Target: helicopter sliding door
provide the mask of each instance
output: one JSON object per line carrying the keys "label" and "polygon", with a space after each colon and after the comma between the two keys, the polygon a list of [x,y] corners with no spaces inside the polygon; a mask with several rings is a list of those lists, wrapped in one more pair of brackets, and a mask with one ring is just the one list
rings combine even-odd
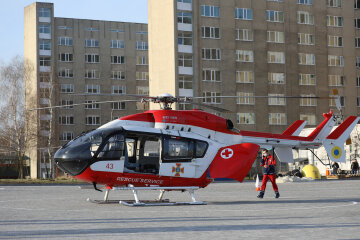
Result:
{"label": "helicopter sliding door", "polygon": [[161,147],[161,138],[159,135],[148,133],[150,134],[141,134],[132,132],[128,132],[126,136],[125,142],[126,148],[126,156],[124,172],[133,173],[141,173],[158,174],[159,172],[160,151]]}

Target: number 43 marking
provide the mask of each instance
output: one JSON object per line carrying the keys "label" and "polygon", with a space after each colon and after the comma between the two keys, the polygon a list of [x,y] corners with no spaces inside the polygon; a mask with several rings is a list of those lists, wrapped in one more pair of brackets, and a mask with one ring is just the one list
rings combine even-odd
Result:
{"label": "number 43 marking", "polygon": [[106,166],[107,169],[113,169],[114,168],[113,163],[107,163]]}

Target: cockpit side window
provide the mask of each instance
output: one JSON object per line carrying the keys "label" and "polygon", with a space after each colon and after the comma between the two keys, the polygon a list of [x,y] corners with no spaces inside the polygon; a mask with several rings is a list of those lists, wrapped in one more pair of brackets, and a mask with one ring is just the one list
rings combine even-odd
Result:
{"label": "cockpit side window", "polygon": [[121,134],[116,134],[109,137],[108,137],[106,142],[103,146],[101,150],[98,154],[97,157],[98,159],[111,160],[119,160],[123,155],[124,157],[124,151],[125,147],[124,136]]}

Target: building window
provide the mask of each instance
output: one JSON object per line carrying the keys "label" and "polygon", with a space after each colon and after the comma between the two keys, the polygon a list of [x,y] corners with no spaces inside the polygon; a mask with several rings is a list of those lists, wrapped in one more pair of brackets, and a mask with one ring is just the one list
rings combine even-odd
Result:
{"label": "building window", "polygon": [[343,17],[337,16],[327,16],[327,26],[336,27],[342,27],[343,25]]}
{"label": "building window", "polygon": [[316,125],[316,116],[313,114],[300,114],[300,120],[308,121],[307,122],[307,124],[310,125]]}
{"label": "building window", "polygon": [[148,50],[148,42],[144,41],[137,41],[136,44],[136,50]]}
{"label": "building window", "polygon": [[342,6],[342,0],[328,0],[328,7],[337,7],[341,8]]}
{"label": "building window", "polygon": [[268,31],[267,34],[267,42],[280,43],[284,43],[284,32],[272,31]]}
{"label": "building window", "polygon": [[73,44],[73,38],[69,37],[59,37],[58,40],[58,45],[61,46],[72,46]]}
{"label": "building window", "polygon": [[112,103],[111,104],[112,110],[124,110],[126,109],[126,105],[125,102],[114,102]]}
{"label": "building window", "polygon": [[110,48],[113,48],[124,49],[125,45],[124,47],[125,43],[124,45],[124,40],[111,40],[110,44]]}
{"label": "building window", "polygon": [[193,62],[192,61],[192,55],[190,54],[183,54],[179,53],[178,56],[178,66],[181,67],[192,67]]}
{"label": "building window", "polygon": [[285,56],[284,52],[274,52],[268,51],[267,55],[268,57],[267,56],[268,60],[268,63],[277,63],[284,64],[285,62]]}
{"label": "building window", "polygon": [[254,76],[253,78],[254,73],[251,71],[236,71],[236,82],[239,83],[254,83]]}
{"label": "building window", "polygon": [[149,95],[149,87],[143,86],[137,86],[136,89],[136,93],[139,95]]}
{"label": "building window", "polygon": [[192,46],[192,32],[178,32],[178,43],[179,45],[183,45]]}
{"label": "building window", "polygon": [[236,19],[247,20],[252,20],[253,18],[252,13],[252,9],[242,8],[235,8],[235,17]]}
{"label": "building window", "polygon": [[177,0],[177,2],[186,3],[192,3],[192,0]]}
{"label": "building window", "polygon": [[74,117],[72,116],[67,115],[63,116],[61,116],[63,115],[59,116],[59,124],[62,125],[73,125],[74,123]]}
{"label": "building window", "polygon": [[359,87],[360,87],[360,77],[357,77],[356,80],[356,86]]}
{"label": "building window", "polygon": [[88,63],[98,63],[100,62],[100,58],[98,54],[85,54],[85,62]]}
{"label": "building window", "polygon": [[344,86],[344,76],[338,75],[328,75],[329,86]]}
{"label": "building window", "polygon": [[60,99],[59,105],[63,107],[61,108],[68,109],[72,109],[74,108],[73,103],[74,105],[73,100],[66,100],[62,99],[61,101]]}
{"label": "building window", "polygon": [[276,11],[270,10],[266,10],[266,20],[270,22],[283,22],[284,20],[284,15],[282,11]]}
{"label": "building window", "polygon": [[357,107],[360,107],[360,97],[357,97]]}
{"label": "building window", "polygon": [[314,16],[308,12],[298,11],[297,14],[297,20],[298,24],[306,24],[313,25],[314,23]]}
{"label": "building window", "polygon": [[61,90],[60,88],[61,93],[74,93],[74,85],[72,84],[61,84]]}
{"label": "building window", "polygon": [[100,92],[100,85],[86,85],[86,87],[85,92],[91,94],[99,94]]}
{"label": "building window", "polygon": [[221,102],[221,93],[219,92],[203,92],[203,103],[217,104],[221,104],[222,100]]}
{"label": "building window", "polygon": [[284,113],[269,113],[269,125],[285,125],[286,123],[286,114]]}
{"label": "building window", "polygon": [[89,27],[85,28],[84,27],[84,31],[96,32],[99,31],[99,28]]}
{"label": "building window", "polygon": [[283,2],[283,0],[268,0],[266,1],[273,2]]}
{"label": "building window", "polygon": [[51,32],[51,26],[48,24],[39,24],[39,33],[50,34]]}
{"label": "building window", "polygon": [[86,105],[85,104],[85,109],[100,109],[100,105],[97,101],[93,100],[89,100],[85,101]]}
{"label": "building window", "polygon": [[299,64],[302,65],[315,65],[315,54],[310,54],[300,53],[298,54],[299,60]]}
{"label": "building window", "polygon": [[83,76],[87,79],[99,79],[100,77],[100,71],[99,71],[95,69],[86,69],[85,72],[85,76]]}
{"label": "building window", "polygon": [[208,17],[216,17],[218,18],[220,14],[220,7],[218,6],[202,5],[201,6],[201,16]]}
{"label": "building window", "polygon": [[125,94],[126,92],[126,86],[118,85],[116,86],[112,86],[112,94]]}
{"label": "building window", "polygon": [[72,62],[73,60],[73,54],[71,53],[60,53],[58,56],[58,60],[61,62]]}
{"label": "building window", "polygon": [[[203,26],[202,28],[201,26],[202,34],[202,38],[221,39],[220,38],[220,28],[214,27],[207,27]],[[189,44],[187,45],[191,45],[193,44]]]}
{"label": "building window", "polygon": [[59,136],[59,140],[62,141],[69,141],[73,139],[74,137],[74,133],[72,132],[64,132]]}
{"label": "building window", "polygon": [[50,17],[51,15],[51,9],[49,8],[39,8],[39,17]]}
{"label": "building window", "polygon": [[299,74],[299,85],[316,85],[316,75],[314,74],[301,74],[303,73]]}
{"label": "building window", "polygon": [[100,116],[86,116],[86,117],[85,121],[86,125],[100,125]]}
{"label": "building window", "polygon": [[255,95],[251,92],[238,92],[236,93],[237,99],[237,104],[244,105],[254,105],[255,103],[255,98],[253,96]]}
{"label": "building window", "polygon": [[85,39],[85,47],[99,47],[99,41],[95,39]]}
{"label": "building window", "polygon": [[269,72],[268,75],[268,80],[269,84],[284,84],[285,82],[285,74],[283,73],[275,73]]}
{"label": "building window", "polygon": [[213,48],[203,48],[202,51],[202,59],[205,60],[221,60],[221,53],[220,49],[216,48],[217,49]]}
{"label": "building window", "polygon": [[124,64],[125,62],[125,57],[123,56],[111,56],[111,64]]}
{"label": "building window", "polygon": [[360,9],[360,0],[354,0],[354,8],[356,9]]}
{"label": "building window", "polygon": [[311,94],[307,95],[301,95],[300,102],[300,106],[317,106],[317,100],[315,95]]}
{"label": "building window", "polygon": [[268,94],[268,105],[286,105],[286,99],[284,98],[284,94]]}
{"label": "building window", "polygon": [[39,75],[39,82],[50,82],[50,80],[51,78],[49,73],[44,72],[40,72]]}
{"label": "building window", "polygon": [[311,4],[313,4],[313,0],[297,0],[297,4],[313,5]]}
{"label": "building window", "polygon": [[343,67],[344,65],[344,61],[343,56],[328,55],[328,66],[334,66]]}
{"label": "building window", "polygon": [[149,80],[149,72],[136,72],[136,80]]}
{"label": "building window", "polygon": [[126,78],[126,76],[125,72],[121,71],[112,71],[111,76],[112,79],[121,80],[125,80]]}
{"label": "building window", "polygon": [[236,29],[236,40],[245,41],[253,41],[253,31],[249,29]]}
{"label": "building window", "polygon": [[360,29],[360,19],[354,19],[355,23],[355,27],[356,29]]}
{"label": "building window", "polygon": [[356,37],[355,40],[355,47],[358,48],[360,47],[360,38],[358,37]]}
{"label": "building window", "polygon": [[42,50],[51,50],[51,42],[48,40],[40,40],[39,43],[39,49]]}
{"label": "building window", "polygon": [[328,46],[331,47],[343,47],[343,37],[339,36],[328,36]]}
{"label": "building window", "polygon": [[253,62],[254,60],[253,55],[253,51],[247,50],[236,50],[236,61],[241,62]]}
{"label": "building window", "polygon": [[221,72],[219,70],[213,69],[203,69],[202,74],[202,81],[206,81],[219,82],[221,81]]}
{"label": "building window", "polygon": [[64,78],[72,78],[73,76],[73,70],[71,69],[60,68],[58,72],[58,76]]}
{"label": "building window", "polygon": [[303,45],[314,45],[315,41],[315,38],[313,34],[302,33],[298,33],[298,44]]}
{"label": "building window", "polygon": [[177,13],[178,19],[178,23],[188,24],[192,24],[192,13],[188,12],[179,12]]}
{"label": "building window", "polygon": [[237,124],[255,124],[255,113],[237,113]]}
{"label": "building window", "polygon": [[40,66],[51,66],[51,58],[49,57],[39,57],[39,62]]}
{"label": "building window", "polygon": [[193,87],[193,81],[192,76],[188,75],[179,75],[179,89],[192,89]]}
{"label": "building window", "polygon": [[148,65],[148,57],[146,56],[137,56],[136,59],[136,65]]}

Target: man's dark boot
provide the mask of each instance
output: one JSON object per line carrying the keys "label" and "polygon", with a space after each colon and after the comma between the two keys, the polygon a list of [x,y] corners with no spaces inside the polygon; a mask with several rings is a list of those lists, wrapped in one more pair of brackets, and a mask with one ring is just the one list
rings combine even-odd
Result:
{"label": "man's dark boot", "polygon": [[263,198],[264,196],[264,191],[260,191],[260,192],[257,197],[258,198]]}
{"label": "man's dark boot", "polygon": [[279,192],[277,190],[275,193],[275,198],[279,198],[280,196]]}

